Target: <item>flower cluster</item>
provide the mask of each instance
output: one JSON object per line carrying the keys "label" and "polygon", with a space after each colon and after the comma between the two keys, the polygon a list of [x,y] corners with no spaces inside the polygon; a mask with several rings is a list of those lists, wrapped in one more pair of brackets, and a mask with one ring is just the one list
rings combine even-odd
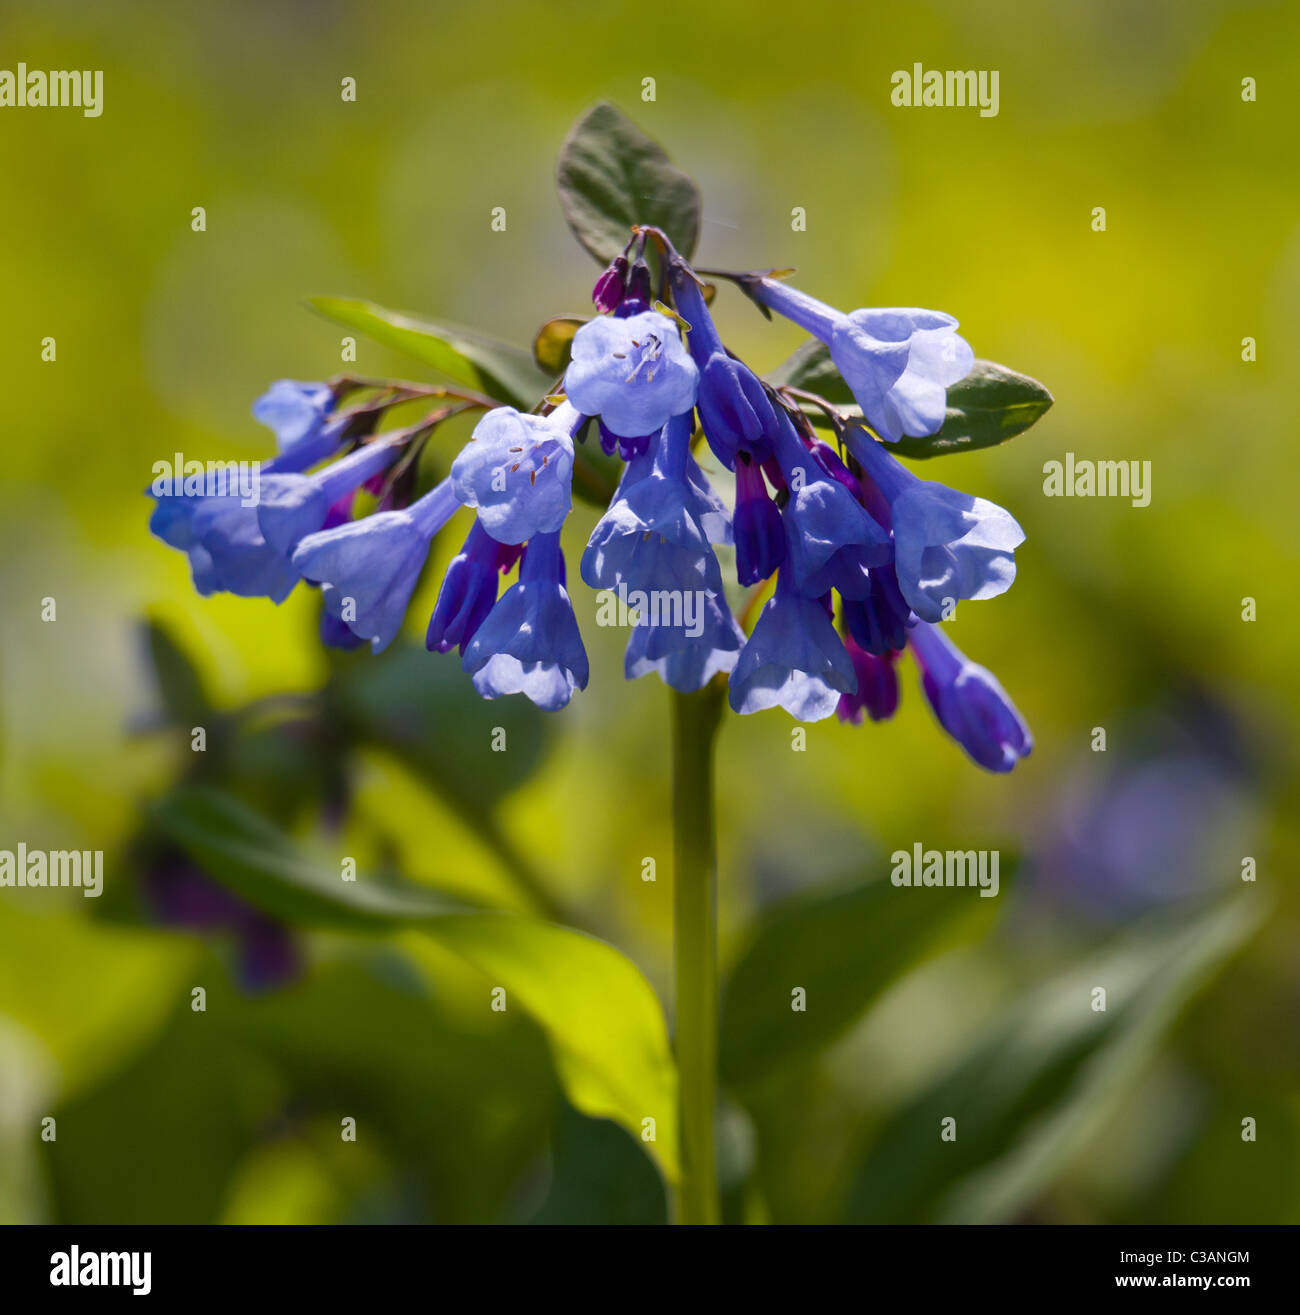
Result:
{"label": "flower cluster", "polygon": [[[467,394],[395,384],[350,411],[341,404],[356,380],[332,385],[278,383],[253,410],[277,434],[278,454],[264,465],[258,504],[203,493],[157,496],[152,529],[189,556],[197,589],[284,599],[300,579],[321,589],[326,643],[383,650],[398,634],[434,537],[463,507],[474,519],[443,580],[426,636],[430,651],[457,649],[477,691],[487,699],[521,692],[542,708],[559,709],[588,681],[588,661],[568,589],[560,532],[571,510],[576,445],[595,442],[621,462],[621,477],[580,558],[584,583],[632,602],[636,616],[624,662],[628,679],[651,673],[686,693],[726,673],[731,707],[741,715],[780,705],[799,720],[888,718],[899,704],[898,659],[909,649],[920,668],[922,689],[943,728],[984,768],[1006,772],[1033,747],[1028,729],[994,677],[959,653],[940,628],[958,601],[988,599],[1010,588],[1023,532],[1008,512],[990,502],[914,476],[888,449],[903,436],[933,435],[944,422],[947,388],[970,372],[974,356],[951,315],[916,309],[837,311],[767,275],[733,276],[762,307],[786,316],[824,343],[862,414],[840,413],[820,398],[766,382],[726,348],[711,317],[705,284],[658,229],[640,229],[594,287],[598,316],[576,330],[561,391],[527,413]],[[415,461],[436,422],[471,406],[485,411],[442,482],[415,498]],[[384,409],[421,395],[460,398],[412,428],[375,433]],[[766,598],[748,634],[731,610],[717,549],[733,548],[736,584],[751,589],[744,619]],[[717,495],[696,458],[699,438],[735,481],[730,506]],[[833,422],[833,442],[821,438],[804,408],[819,405]],[[379,497],[375,511],[355,517],[354,498],[363,487]],[[658,245],[655,274],[645,256],[648,238]]]}

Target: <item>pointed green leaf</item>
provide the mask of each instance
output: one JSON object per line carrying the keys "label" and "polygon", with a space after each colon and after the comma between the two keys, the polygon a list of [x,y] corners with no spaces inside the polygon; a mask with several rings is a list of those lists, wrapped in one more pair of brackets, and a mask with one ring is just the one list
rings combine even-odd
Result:
{"label": "pointed green leaf", "polygon": [[[846,1213],[850,1222],[1005,1222],[1032,1203],[1096,1132],[1157,1048],[1161,1036],[1193,994],[1243,942],[1261,918],[1258,897],[1247,895],[1188,920],[1156,922],[1134,929],[1108,950],[1017,1001],[957,1064],[879,1128],[856,1177]],[[956,1119],[956,1140],[941,1140],[942,1119]],[[1093,1008],[1096,988],[1106,990],[1105,1011]]]}
{"label": "pointed green leaf", "polygon": [[[420,931],[480,969],[489,983],[505,988],[507,1009],[513,999],[544,1029],[550,1042],[558,1072],[570,1102],[584,1114],[612,1119],[631,1132],[671,1182],[678,1174],[676,1119],[676,1075],[662,1010],[654,991],[634,963],[606,942],[558,925],[505,913],[480,913],[444,918]],[[654,1141],[643,1140],[648,1118],[654,1120]]]}
{"label": "pointed green leaf", "polygon": [[521,409],[529,409],[547,392],[554,380],[541,372],[529,352],[458,326],[436,323],[403,313],[392,311],[365,300],[334,297],[314,297],[309,304],[327,318],[363,334],[381,344],[417,359],[450,379]]}
{"label": "pointed green leaf", "polygon": [[565,218],[580,243],[601,263],[608,263],[625,248],[635,224],[655,225],[663,229],[683,256],[691,256],[698,241],[701,203],[698,190],[691,178],[672,165],[666,153],[611,104],[602,102],[589,109],[573,126],[561,150],[557,170],[557,188]]}
{"label": "pointed green leaf", "polygon": [[905,437],[891,447],[897,455],[912,458],[926,458],[997,445],[1021,433],[1035,423],[1053,404],[1053,396],[1043,385],[1030,377],[988,361],[976,361],[970,373],[948,389],[945,422],[936,434],[921,438]]}
{"label": "pointed green leaf", "polygon": [[[1021,433],[1035,423],[1053,404],[1052,394],[1038,381],[993,362],[978,360],[969,374],[948,389],[946,419],[937,434],[921,437],[905,437],[887,447],[895,456],[920,459],[997,445]],[[774,385],[795,387],[822,397],[851,418],[861,418],[862,412],[833,363],[827,347],[819,341],[806,342],[766,377]],[[808,404],[804,410],[818,427],[829,427],[829,420],[817,407]]]}

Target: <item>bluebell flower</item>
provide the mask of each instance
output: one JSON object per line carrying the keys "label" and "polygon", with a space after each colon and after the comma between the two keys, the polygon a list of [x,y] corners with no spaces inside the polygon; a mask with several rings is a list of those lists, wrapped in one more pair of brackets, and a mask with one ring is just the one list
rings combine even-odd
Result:
{"label": "bluebell flower", "polygon": [[736,500],[733,529],[736,552],[737,579],[741,585],[751,586],[769,578],[774,570],[784,561],[787,549],[784,524],[779,510],[769,495],[761,463],[741,456],[736,463]]}
{"label": "bluebell flower", "polygon": [[938,627],[918,622],[909,631],[909,644],[921,669],[923,690],[941,725],[966,751],[975,762],[990,771],[1007,772],[1032,751],[1033,741],[1029,729],[996,678],[988,670],[966,658]]}
{"label": "bluebell flower", "polygon": [[447,652],[458,646],[462,655],[497,600],[498,576],[511,568],[519,556],[519,548],[501,544],[490,536],[476,519],[459,553],[453,558],[446,571],[427,632],[426,646],[430,651]]}
{"label": "bluebell flower", "polygon": [[303,442],[318,436],[330,418],[335,406],[335,397],[331,387],[322,383],[304,383],[286,379],[275,382],[254,404],[252,410],[256,419],[274,431],[279,452],[288,452]]}
{"label": "bluebell flower", "polygon": [[[746,638],[722,595],[704,594],[699,596],[702,612],[695,627],[676,627],[672,632],[675,644],[665,644],[664,627],[657,636],[649,626],[635,626],[626,648],[624,669],[626,678],[631,680],[653,672],[666,684],[684,694],[700,689],[717,673],[733,671]],[[657,657],[651,655],[652,649],[660,653]],[[690,634],[691,629],[698,629],[698,634]]]}
{"label": "bluebell flower", "polygon": [[850,656],[856,676],[857,684],[856,690],[842,695],[836,709],[839,720],[848,724],[861,725],[865,713],[874,722],[890,719],[898,709],[900,696],[899,683],[895,664],[897,655],[893,652],[877,655],[862,649],[849,635],[845,640],[845,646]]}
{"label": "bluebell flower", "polygon": [[375,475],[386,470],[404,449],[400,441],[379,439],[364,446],[313,475],[293,473],[273,473],[261,477],[257,513],[257,522],[264,540],[287,559],[305,536],[325,528],[332,509],[341,499],[350,494]]}
{"label": "bluebell flower", "polygon": [[642,591],[722,592],[721,572],[708,536],[699,518],[700,496],[687,477],[691,415],[689,411],[667,422],[651,454],[629,466],[612,503],[593,531],[581,562],[582,579],[593,589],[615,589],[620,585]]}
{"label": "bluebell flower", "polygon": [[893,551],[888,533],[868,514],[849,486],[851,478],[828,447],[820,443],[810,450],[799,439],[788,417],[781,413],[774,441],[774,454],[790,492],[783,513],[788,530],[788,566],[799,589],[810,597],[819,597],[833,589],[850,598],[865,596],[869,568],[887,563]]}
{"label": "bluebell flower", "polygon": [[902,596],[920,619],[936,623],[944,618],[946,605],[963,599],[984,600],[1005,592],[1015,580],[1014,550],[1025,540],[1024,532],[1012,516],[996,504],[914,476],[859,427],[848,428],[845,440],[869,479],[889,505],[894,541],[894,565]]}
{"label": "bluebell flower", "polygon": [[480,695],[490,699],[521,692],[544,710],[557,710],[567,705],[575,689],[585,688],[588,678],[588,661],[564,581],[564,566],[558,533],[538,534],[525,546],[518,581],[498,600],[466,649],[462,664]]}
{"label": "bluebell flower", "polygon": [[700,372],[697,402],[703,432],[717,458],[730,469],[734,468],[738,452],[744,451],[761,459],[767,454],[768,440],[778,423],[771,395],[751,369],[728,353],[717,331],[695,276],[682,264],[674,272],[674,293],[678,309],[690,325],[687,347]]}
{"label": "bluebell flower", "polygon": [[376,654],[388,646],[397,635],[428,554],[432,538],[457,510],[458,503],[448,478],[405,510],[379,512],[362,519],[304,537],[293,554],[292,567],[304,578],[321,586],[324,604],[329,613],[349,626],[356,635],[368,640]]}
{"label": "bluebell flower", "polygon": [[868,592],[862,599],[842,599],[842,611],[845,627],[856,644],[871,655],[882,657],[904,648],[911,610],[901,593],[894,570],[889,566],[871,569],[868,574]]}
{"label": "bluebell flower", "polygon": [[778,572],[775,594],[764,607],[729,680],[729,703],[737,713],[748,714],[779,706],[801,721],[819,721],[834,713],[842,694],[855,692],[857,685],[853,664],[831,620],[825,600],[809,597],[794,585],[788,564]]}
{"label": "bluebell flower", "polygon": [[[156,503],[150,519],[150,530],[167,544],[187,553],[197,591],[204,596],[223,591],[246,597],[268,597],[278,604],[291,592],[298,578],[280,553],[262,538],[256,502],[245,502],[237,492],[159,494],[149,490]],[[336,453],[347,423],[335,420],[315,433],[300,437],[287,449],[259,466],[259,487],[278,475],[302,471]]]}
{"label": "bluebell flower", "polygon": [[774,279],[762,279],[756,287],[756,295],[765,304],[793,321],[829,346],[831,358],[856,399],[869,425],[888,442],[897,442],[903,435],[924,436],[937,432],[945,419],[947,387],[968,375],[975,361],[972,349],[957,333],[958,321],[946,313],[915,308],[860,309],[844,314]]}
{"label": "bluebell flower", "polygon": [[568,399],[582,414],[599,416],[608,430],[621,437],[654,434],[673,416],[692,410],[697,395],[698,371],[682,343],[675,322],[658,312],[647,311],[627,317],[599,317],[582,326],[573,337],[571,361],[563,384]]}
{"label": "bluebell flower", "polygon": [[475,508],[484,530],[499,542],[518,545],[537,534],[557,532],[570,511],[574,452],[572,434],[584,418],[571,405],[563,404],[546,417],[524,414],[510,407],[499,407],[484,415],[451,466],[451,482],[457,498],[466,507]]}

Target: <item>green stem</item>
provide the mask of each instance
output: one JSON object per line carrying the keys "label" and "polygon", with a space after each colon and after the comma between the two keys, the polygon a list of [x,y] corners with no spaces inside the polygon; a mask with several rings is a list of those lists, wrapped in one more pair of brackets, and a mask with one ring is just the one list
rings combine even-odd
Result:
{"label": "green stem", "polygon": [[720,1221],[715,1158],[714,1134],[717,1088],[718,977],[716,943],[716,854],[713,749],[722,711],[723,688],[710,686],[696,695],[673,694],[674,953],[675,965],[675,1044],[679,1077],[681,1178],[677,1194],[676,1222],[684,1224],[714,1224]]}

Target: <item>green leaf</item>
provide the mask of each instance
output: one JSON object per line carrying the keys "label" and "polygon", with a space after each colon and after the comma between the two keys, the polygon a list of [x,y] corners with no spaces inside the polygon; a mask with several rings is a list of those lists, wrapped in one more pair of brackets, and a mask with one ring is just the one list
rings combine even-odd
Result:
{"label": "green leaf", "polygon": [[[663,1012],[654,991],[634,963],[609,944],[566,927],[505,913],[473,913],[446,918],[420,930],[482,971],[488,983],[505,988],[507,1008],[514,999],[546,1032],[566,1095],[575,1108],[590,1116],[608,1118],[628,1130],[671,1182],[678,1176],[676,1078]],[[642,1141],[645,1119],[654,1119],[655,1141]]]}
{"label": "green leaf", "polygon": [[[642,1143],[671,1181],[677,1174],[676,1079],[664,1017],[655,993],[636,965],[609,944],[568,928],[517,915],[470,910],[424,888],[364,879],[346,883],[339,872],[305,854],[288,836],[221,792],[203,789],[178,789],[153,809],[155,822],[213,877],[270,913],[297,924],[371,933],[412,928],[481,970],[492,985],[502,987],[546,1032],[568,1099],[585,1114],[614,1119],[640,1140],[645,1118],[655,1120],[656,1141]],[[407,941],[419,953],[420,939]]]}
{"label": "green leaf", "polygon": [[153,618],[144,623],[144,640],[155,675],[162,710],[168,722],[188,728],[202,723],[211,706],[198,670],[167,628]]}
{"label": "green leaf", "polygon": [[[837,886],[800,895],[766,911],[726,983],[719,1040],[723,1080],[734,1085],[755,1081],[825,1047],[843,1034],[900,972],[914,965],[956,918],[989,903],[966,889],[917,892],[895,888],[886,880],[863,885]],[[789,993],[795,985],[807,989],[808,1012],[792,1013]]]}
{"label": "green leaf", "polygon": [[334,297],[314,297],[309,304],[327,318],[360,332],[378,343],[417,359],[454,381],[524,410],[532,407],[549,389],[554,380],[540,372],[530,353],[463,327],[431,322],[403,313],[395,312],[364,300]]}
{"label": "green leaf", "polygon": [[662,148],[644,134],[614,106],[603,101],[590,109],[574,124],[562,148],[557,166],[557,188],[564,215],[577,240],[601,263],[608,263],[625,248],[635,224],[654,225],[664,230],[682,255],[690,258],[698,241],[701,203],[698,189],[690,177],[673,166]]}
{"label": "green leaf", "polygon": [[156,803],[150,811],[154,823],[212,877],[271,914],[290,922],[364,932],[391,930],[436,918],[462,906],[426,888],[380,882],[358,873],[355,881],[343,881],[341,869],[332,870],[303,852],[288,835],[237,800],[217,789],[179,788]]}
{"label": "green leaf", "polygon": [[[1246,938],[1261,917],[1257,897],[1247,895],[1189,920],[1156,922],[1134,930],[1103,953],[1015,1002],[988,1033],[976,1041],[964,1058],[880,1127],[856,1176],[846,1215],[851,1222],[1003,1222],[1027,1208],[1079,1152],[1112,1112],[1188,999]],[[940,1140],[941,1120],[956,1119],[957,1140]],[[1093,1010],[1093,993],[1099,986],[1107,991],[1105,1012]]]}
{"label": "green leaf", "polygon": [[1053,396],[1042,384],[1029,377],[988,361],[976,361],[970,373],[948,389],[946,419],[938,432],[925,438],[904,437],[891,447],[899,457],[926,458],[954,452],[995,446],[1021,433],[1035,423],[1053,404]]}
{"label": "green leaf", "polygon": [[[1026,430],[1052,406],[1054,397],[1036,380],[989,361],[976,361],[970,373],[948,389],[946,418],[938,433],[925,437],[904,437],[887,448],[896,456],[918,459],[997,445]],[[776,386],[792,386],[819,395],[851,418],[861,418],[862,412],[831,359],[828,348],[819,341],[806,342],[766,377]],[[810,419],[820,427],[828,427],[830,422],[822,411],[811,405],[805,408]]]}
{"label": "green leaf", "polygon": [[570,359],[572,341],[578,330],[588,321],[580,317],[560,316],[551,319],[541,326],[534,340],[533,347],[534,358],[539,368],[553,379],[567,370]]}

